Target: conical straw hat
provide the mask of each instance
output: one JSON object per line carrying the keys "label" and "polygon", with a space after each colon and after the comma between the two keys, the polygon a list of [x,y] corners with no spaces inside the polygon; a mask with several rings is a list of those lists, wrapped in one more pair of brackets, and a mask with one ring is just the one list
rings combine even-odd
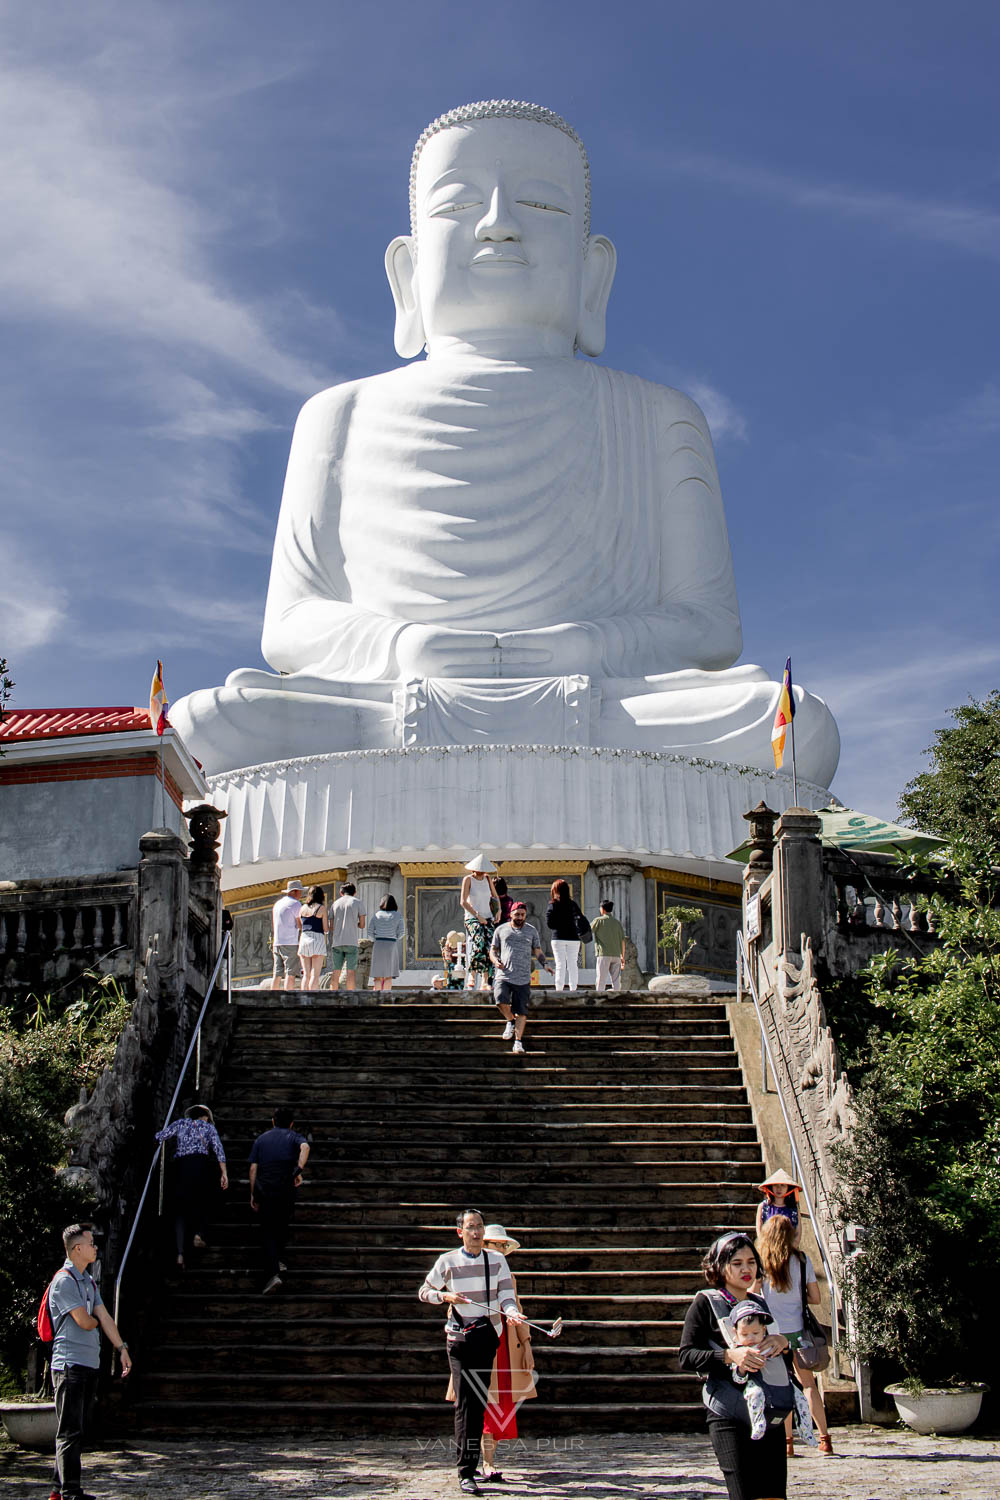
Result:
{"label": "conical straw hat", "polygon": [[476,873],[497,873],[496,867],[485,854],[480,853],[466,864],[465,870]]}
{"label": "conical straw hat", "polygon": [[789,1187],[801,1190],[801,1186],[782,1169],[779,1169],[758,1184],[758,1188],[762,1189],[769,1186]]}

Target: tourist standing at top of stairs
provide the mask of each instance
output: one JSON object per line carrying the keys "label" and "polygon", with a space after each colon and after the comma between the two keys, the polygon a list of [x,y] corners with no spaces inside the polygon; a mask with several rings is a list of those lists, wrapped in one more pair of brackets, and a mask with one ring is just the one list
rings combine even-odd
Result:
{"label": "tourist standing at top of stairs", "polygon": [[593,921],[592,928],[596,959],[595,989],[601,992],[607,984],[614,992],[621,989],[621,977],[625,959],[625,946],[626,936],[620,921],[613,915],[614,905],[613,900],[607,899],[600,903],[600,916]]}
{"label": "tourist standing at top of stairs", "polygon": [[287,882],[285,891],[272,907],[272,933],[273,967],[270,989],[295,989],[302,972],[302,964],[298,954],[299,930],[297,919],[303,895],[303,886],[296,878]]}
{"label": "tourist standing at top of stairs", "polygon": [[555,962],[555,990],[577,990],[579,983],[579,951],[581,942],[589,939],[591,931],[589,923],[578,905],[572,898],[568,882],[564,879],[558,879],[551,885],[550,902],[546,914],[547,925],[552,933],[551,943]]}

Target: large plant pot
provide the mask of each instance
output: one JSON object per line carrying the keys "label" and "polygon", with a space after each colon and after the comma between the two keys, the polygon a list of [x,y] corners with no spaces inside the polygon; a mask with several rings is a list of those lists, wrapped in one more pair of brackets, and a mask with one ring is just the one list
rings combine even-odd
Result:
{"label": "large plant pot", "polygon": [[1,1402],[0,1412],[5,1430],[12,1441],[22,1447],[43,1452],[52,1452],[54,1448],[57,1422],[54,1402]]}
{"label": "large plant pot", "polygon": [[968,1429],[978,1417],[983,1397],[989,1387],[983,1384],[936,1388],[926,1387],[915,1394],[900,1384],[886,1386],[886,1393],[893,1398],[900,1418],[912,1429],[922,1435],[934,1434],[945,1435],[961,1433]]}

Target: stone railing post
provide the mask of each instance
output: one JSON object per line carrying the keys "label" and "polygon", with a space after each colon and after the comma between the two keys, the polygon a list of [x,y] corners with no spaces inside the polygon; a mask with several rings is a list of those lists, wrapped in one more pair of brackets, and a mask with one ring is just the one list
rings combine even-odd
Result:
{"label": "stone railing post", "polygon": [[[187,950],[189,887],[189,874],[184,842],[177,834],[166,830],[155,830],[142,835],[139,845],[141,854],[138,870],[138,960],[146,997],[155,1012],[150,1021],[152,1031],[159,1034],[166,1024],[174,1033],[173,1051],[180,1050],[181,1055],[186,1044],[184,1006],[187,972]],[[140,982],[139,995],[144,993]]]}
{"label": "stone railing post", "polygon": [[789,808],[783,813],[777,827],[775,853],[775,875],[772,900],[775,946],[782,955],[801,954],[803,934],[812,940],[815,956],[820,957],[825,946],[827,915],[824,908],[823,853],[819,835],[822,824],[817,814],[802,808]]}

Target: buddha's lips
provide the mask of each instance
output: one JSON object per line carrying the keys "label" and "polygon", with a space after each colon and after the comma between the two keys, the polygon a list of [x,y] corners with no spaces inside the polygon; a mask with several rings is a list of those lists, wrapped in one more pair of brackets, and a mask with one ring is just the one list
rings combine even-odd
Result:
{"label": "buddha's lips", "polygon": [[480,251],[473,257],[472,264],[477,266],[490,265],[513,265],[526,266],[529,262],[523,257],[515,254],[505,253],[489,249]]}

